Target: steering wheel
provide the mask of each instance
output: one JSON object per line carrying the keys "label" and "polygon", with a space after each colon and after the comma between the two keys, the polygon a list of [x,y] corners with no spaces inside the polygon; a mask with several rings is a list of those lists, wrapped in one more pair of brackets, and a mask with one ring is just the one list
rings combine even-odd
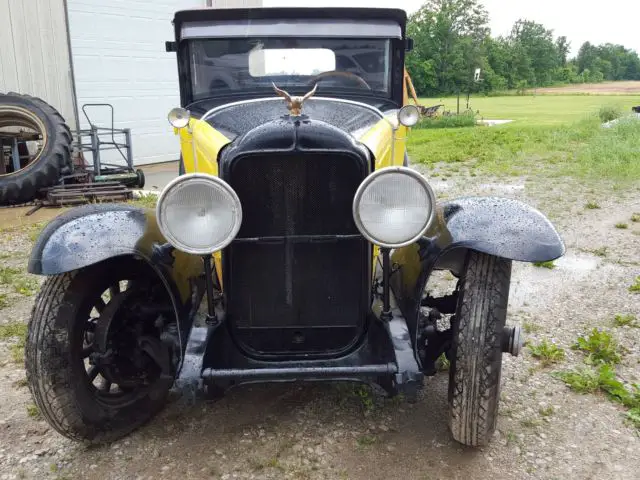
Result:
{"label": "steering wheel", "polygon": [[334,76],[346,78],[354,79],[362,86],[367,89],[371,90],[371,88],[367,82],[363,78],[358,75],[351,72],[334,70],[321,73],[313,77],[309,82],[310,85],[315,83],[325,78]]}

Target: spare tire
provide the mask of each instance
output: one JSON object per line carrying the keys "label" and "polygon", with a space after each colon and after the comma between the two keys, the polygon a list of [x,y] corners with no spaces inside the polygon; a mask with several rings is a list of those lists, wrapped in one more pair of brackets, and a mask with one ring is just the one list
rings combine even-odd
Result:
{"label": "spare tire", "polygon": [[58,111],[41,99],[11,92],[7,94],[0,94],[0,133],[6,132],[29,131],[39,138],[36,142],[40,144],[32,159],[30,151],[26,163],[13,172],[13,164],[9,156],[7,163],[6,152],[0,152],[0,161],[6,163],[0,166],[0,205],[25,203],[35,199],[40,189],[56,185],[62,174],[70,173],[72,165],[71,153],[72,145],[71,131]]}

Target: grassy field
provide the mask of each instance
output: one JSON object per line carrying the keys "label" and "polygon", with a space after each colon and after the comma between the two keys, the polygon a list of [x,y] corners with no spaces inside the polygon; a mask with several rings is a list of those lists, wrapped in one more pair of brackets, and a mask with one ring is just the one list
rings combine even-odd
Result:
{"label": "grassy field", "polygon": [[[624,112],[630,112],[632,106],[640,106],[640,95],[553,95],[489,97],[472,97],[470,101],[470,108],[474,111],[479,111],[480,118],[491,119],[505,119],[514,120],[514,125],[525,123],[532,125],[558,125],[581,120],[597,112],[603,106],[612,106],[620,108]],[[456,98],[439,99],[435,98],[419,99],[423,105],[428,106],[440,104],[444,104],[446,109],[456,113]],[[466,98],[461,98],[461,111],[466,108]]]}
{"label": "grassy field", "polygon": [[[513,175],[542,174],[575,176],[598,179],[609,179],[621,183],[638,182],[640,178],[640,122],[622,122],[614,128],[604,129],[598,113],[602,107],[616,107],[625,114],[630,113],[632,106],[640,105],[640,95],[555,95],[488,97],[472,98],[470,106],[474,111],[478,110],[480,118],[515,120],[508,124],[490,127],[415,129],[411,132],[408,149],[412,162],[431,164],[440,162],[463,163],[488,173]],[[422,105],[446,104],[446,109],[455,111],[456,98],[443,100],[423,99]]]}

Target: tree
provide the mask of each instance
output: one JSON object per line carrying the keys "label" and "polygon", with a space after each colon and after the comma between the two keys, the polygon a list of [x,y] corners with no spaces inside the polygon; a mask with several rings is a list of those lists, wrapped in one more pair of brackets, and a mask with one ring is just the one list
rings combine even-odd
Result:
{"label": "tree", "polygon": [[542,25],[532,21],[520,19],[514,25],[510,36],[510,40],[521,48],[522,55],[528,57],[531,68],[533,72],[533,84],[544,85],[552,81],[552,73],[556,67],[561,66],[561,55],[558,50],[553,38],[553,32],[547,29]]}
{"label": "tree", "polygon": [[577,57],[577,61],[578,71],[582,72],[586,69],[590,69],[597,55],[594,47],[589,41],[583,43],[579,50]]}
{"label": "tree", "polygon": [[441,93],[452,92],[468,83],[472,71],[481,64],[483,43],[489,33],[487,10],[476,0],[428,0],[410,19],[407,33],[415,39],[416,49],[409,57],[418,57],[423,61],[409,60],[410,73],[417,72],[418,67],[425,68],[424,61],[429,61],[434,70],[436,82],[435,90]]}
{"label": "tree", "polygon": [[582,44],[576,57],[569,60],[570,44],[566,36],[554,37],[553,31],[538,23],[525,19],[517,20],[508,37],[491,38],[488,26],[488,15],[480,0],[427,0],[421,8],[409,18],[408,35],[415,40],[415,49],[407,57],[407,66],[419,95],[435,95],[462,92],[473,86],[473,73],[476,68],[482,68],[484,81],[477,89],[487,92],[492,90],[517,89],[523,92],[531,86],[550,84],[556,82],[568,83],[593,82],[607,80],[640,80],[640,58],[636,52],[621,45],[610,44],[594,45],[588,42]]}
{"label": "tree", "polygon": [[571,45],[566,36],[559,36],[555,42],[556,48],[559,56],[560,62],[562,67],[566,67],[567,63],[568,56],[570,49]]}

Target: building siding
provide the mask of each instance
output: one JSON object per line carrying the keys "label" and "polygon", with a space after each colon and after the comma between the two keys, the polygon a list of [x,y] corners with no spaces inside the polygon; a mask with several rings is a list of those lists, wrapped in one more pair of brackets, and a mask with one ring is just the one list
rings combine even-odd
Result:
{"label": "building siding", "polygon": [[262,6],[262,0],[208,0],[207,3],[208,6],[212,6],[215,8],[244,8],[251,7],[253,8]]}
{"label": "building siding", "polygon": [[59,110],[72,129],[76,125],[72,75],[69,51],[64,0],[0,0],[0,84],[0,92],[14,91],[39,97]]}

